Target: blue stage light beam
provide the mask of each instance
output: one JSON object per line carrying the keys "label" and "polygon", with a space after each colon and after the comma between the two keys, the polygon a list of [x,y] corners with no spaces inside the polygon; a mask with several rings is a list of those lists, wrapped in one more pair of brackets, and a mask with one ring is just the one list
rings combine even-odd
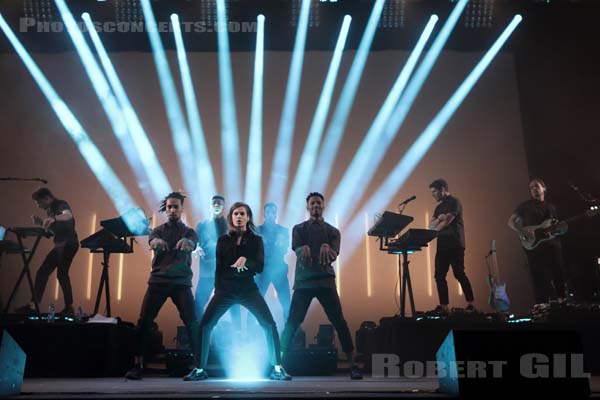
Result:
{"label": "blue stage light beam", "polygon": [[264,36],[265,18],[262,14],[257,17],[257,32],[255,56],[254,68],[253,91],[248,150],[246,170],[245,191],[245,202],[255,209],[260,209],[261,205],[262,173],[262,153],[263,131],[263,89],[264,67]]}
{"label": "blue stage light beam", "polygon": [[288,199],[286,210],[286,214],[285,226],[292,226],[297,223],[303,212],[303,208],[298,206],[303,200],[307,193],[312,176],[321,139],[330,107],[336,80],[338,75],[340,65],[352,18],[348,15],[345,15],[334,51],[311,126],[309,132],[300,160]]}
{"label": "blue stage light beam", "polygon": [[195,160],[192,143],[176,88],[166,55],[152,8],[150,0],[139,0],[142,10],[152,50],[152,54],[155,62],[167,115],[172,135],[173,142],[185,188],[192,200],[191,203],[193,210],[198,212],[203,217],[207,215],[203,207],[195,207],[205,197],[200,189],[203,183],[198,180],[195,168],[190,168],[190,162]]}
{"label": "blue stage light beam", "polygon": [[402,158],[347,228],[344,229],[346,248],[353,252],[360,243],[362,237],[361,216],[368,210],[380,210],[385,208],[413,171],[434,142],[439,136],[446,125],[504,44],[522,20],[522,16],[517,14],[490,48],[434,118],[411,146]]}
{"label": "blue stage light beam", "polygon": [[310,8],[311,0],[303,0],[299,17],[285,96],[279,127],[278,137],[272,164],[267,200],[279,204],[283,204],[288,178],[288,174],[298,102],[301,81],[306,39],[308,29]]}
{"label": "blue stage light beam", "polygon": [[217,26],[218,50],[221,108],[221,138],[224,185],[227,198],[232,199],[240,199],[242,194],[241,191],[241,169],[238,130],[236,112],[232,71],[228,35],[228,22],[225,4],[225,0],[216,0],[217,16]]}
{"label": "blue stage light beam", "polygon": [[202,188],[203,198],[195,200],[202,202],[199,204],[208,204],[211,196],[217,192],[215,182],[214,173],[208,152],[196,95],[194,88],[182,33],[181,30],[179,16],[172,13],[171,18],[180,70],[183,91],[192,143],[195,156],[195,166],[198,183]]}
{"label": "blue stage light beam", "polygon": [[[36,82],[63,126],[74,142],[82,156],[98,180],[118,212],[124,214],[136,204],[128,191],[97,147],[92,141],[79,121],[59,95],[14,33],[0,12],[0,27]],[[124,221],[132,228],[134,227],[132,219]]]}
{"label": "blue stage light beam", "polygon": [[[387,122],[383,132],[379,137],[377,144],[369,154],[368,168],[363,169],[363,173],[361,178],[356,180],[368,181],[372,178],[393,140],[396,136],[421,89],[432,69],[466,5],[469,0],[459,0],[443,26],[417,69],[407,85],[405,90]],[[364,193],[366,187],[361,188],[357,188],[358,193],[353,197],[354,203],[350,204],[346,201],[346,216],[350,216],[354,208]],[[340,184],[339,189],[343,188]]]}
{"label": "blue stage light beam", "polygon": [[138,185],[149,204],[155,204],[159,199],[153,189],[151,177],[146,173],[140,156],[135,149],[132,138],[129,132],[125,118],[113,93],[108,82],[89,47],[76,21],[64,0],[54,0],[66,27],[69,35],[81,60],[85,71],[88,77],[114,132],[135,175]]}
{"label": "blue stage light beam", "polygon": [[346,125],[362,76],[369,52],[377,27],[385,1],[386,0],[376,0],[371,13],[361,40],[357,50],[346,81],[341,93],[324,140],[316,163],[317,167],[313,175],[313,179],[311,191],[316,191],[323,192],[327,183]]}
{"label": "blue stage light beam", "polygon": [[342,179],[338,185],[329,203],[332,210],[345,217],[349,217],[348,208],[361,197],[366,187],[363,182],[369,182],[376,170],[371,160],[371,156],[381,145],[381,136],[392,113],[409,79],[438,20],[437,15],[432,15],[425,27],[416,45],[398,76],[395,82],[352,160]]}
{"label": "blue stage light beam", "polygon": [[[172,190],[172,186],[169,182],[163,169],[159,162],[152,145],[140,121],[136,112],[131,103],[119,77],[93,24],[91,17],[88,13],[83,13],[82,18],[85,23],[105,73],[107,77],[113,92],[116,97],[126,122],[129,134],[133,142],[133,147],[137,152],[137,157],[142,163],[146,175],[154,193],[154,199],[152,204],[156,204],[164,195]],[[121,143],[122,146],[125,150],[126,143]]]}

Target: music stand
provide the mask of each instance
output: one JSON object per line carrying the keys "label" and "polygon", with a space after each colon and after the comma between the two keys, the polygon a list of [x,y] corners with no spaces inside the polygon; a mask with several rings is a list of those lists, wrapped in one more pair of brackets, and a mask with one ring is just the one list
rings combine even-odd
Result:
{"label": "music stand", "polygon": [[114,253],[126,254],[133,253],[133,242],[135,236],[144,236],[149,234],[149,221],[143,210],[139,208],[134,208],[119,217],[100,221],[100,224],[104,229],[81,241],[82,247],[90,248],[91,253],[103,253],[103,260],[101,264],[103,267],[94,309],[94,315],[98,313],[103,290],[105,291],[106,303],[106,316],[111,317],[110,291],[109,280],[109,267],[110,255]]}

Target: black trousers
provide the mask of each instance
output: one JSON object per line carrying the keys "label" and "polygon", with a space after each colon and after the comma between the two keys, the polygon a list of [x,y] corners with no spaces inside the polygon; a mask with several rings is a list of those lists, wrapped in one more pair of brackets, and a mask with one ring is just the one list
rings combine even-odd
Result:
{"label": "black trousers", "polygon": [[160,310],[168,298],[171,298],[177,309],[181,319],[186,327],[191,346],[194,353],[197,365],[199,357],[197,338],[198,332],[198,325],[195,312],[194,303],[191,287],[182,285],[164,284],[149,284],[145,295],[143,301],[137,328],[137,339],[138,347],[136,355],[145,355],[148,350],[150,338],[150,334],[153,323]]}
{"label": "black trousers", "polygon": [[[210,278],[199,278],[194,296],[195,300],[196,314],[198,319],[202,319],[203,314],[215,285],[215,277]],[[236,304],[229,310],[231,316],[233,328],[241,332],[241,310],[240,306]]]}
{"label": "black trousers", "polygon": [[49,278],[52,272],[57,268],[57,277],[63,293],[65,306],[72,306],[73,300],[72,289],[68,273],[73,259],[79,248],[78,246],[63,246],[61,247],[54,247],[47,255],[36,274],[34,288],[35,295],[38,302],[41,302]]}
{"label": "black trousers", "polygon": [[321,304],[329,320],[337,331],[342,348],[344,353],[352,353],[354,349],[352,338],[347,323],[344,318],[340,300],[336,288],[324,288],[300,289],[296,289],[293,294],[290,308],[290,312],[281,339],[283,352],[287,352],[291,346],[292,341],[297,329],[304,320],[312,299],[316,297]]}
{"label": "black trousers", "polygon": [[289,314],[291,298],[289,283],[287,275],[287,264],[282,265],[265,265],[263,272],[255,277],[255,280],[261,294],[264,297],[271,283],[272,283],[277,294],[277,298],[281,305],[285,322],[287,321]]}
{"label": "black trousers", "polygon": [[265,332],[269,354],[270,361],[272,365],[277,365],[281,364],[280,353],[280,344],[276,325],[274,320],[264,299],[256,287],[244,291],[235,293],[221,290],[215,292],[205,311],[199,326],[199,342],[201,343],[200,368],[206,368],[208,361],[208,355],[210,344],[210,337],[212,331],[221,317],[234,305],[240,305],[244,307],[253,314]]}
{"label": "black trousers", "polygon": [[565,284],[563,272],[562,255],[562,251],[560,246],[548,245],[542,245],[531,251],[526,251],[527,259],[533,284],[534,296],[536,304],[548,302],[549,298],[565,297]]}
{"label": "black trousers", "polygon": [[464,248],[455,248],[453,249],[438,249],[436,253],[435,262],[435,278],[439,299],[440,305],[449,305],[449,300],[448,287],[446,277],[450,266],[452,266],[453,274],[460,284],[466,299],[469,303],[474,300],[473,291],[470,282],[465,273],[464,258]]}

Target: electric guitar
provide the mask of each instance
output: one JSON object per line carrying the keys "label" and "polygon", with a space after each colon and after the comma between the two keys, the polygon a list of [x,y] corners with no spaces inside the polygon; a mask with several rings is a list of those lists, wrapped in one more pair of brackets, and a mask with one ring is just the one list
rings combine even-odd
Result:
{"label": "electric guitar", "polygon": [[490,288],[490,294],[488,299],[488,303],[496,312],[507,312],[510,306],[510,301],[506,292],[506,283],[500,283],[496,252],[496,241],[492,240],[491,245],[491,249],[487,256],[485,257],[488,270],[488,285]]}
{"label": "electric guitar", "polygon": [[566,233],[569,224],[577,220],[585,217],[589,218],[594,216],[600,212],[600,207],[596,206],[593,206],[583,214],[561,221],[554,219],[548,219],[538,225],[526,227],[531,232],[519,234],[519,239],[523,248],[527,250],[532,250],[539,246],[543,242],[551,240],[565,233]]}

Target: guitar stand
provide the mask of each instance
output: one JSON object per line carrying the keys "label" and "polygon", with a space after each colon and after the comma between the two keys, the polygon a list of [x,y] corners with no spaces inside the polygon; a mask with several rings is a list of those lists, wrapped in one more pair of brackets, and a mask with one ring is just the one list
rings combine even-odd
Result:
{"label": "guitar stand", "polygon": [[40,316],[41,314],[38,300],[36,297],[32,277],[31,278],[30,265],[31,262],[43,235],[37,235],[33,246],[30,250],[26,249],[23,244],[24,235],[19,234],[15,234],[17,238],[21,251],[18,253],[22,255],[23,268],[6,304],[3,312],[2,319],[4,319],[8,313],[9,308],[24,277],[26,276],[34,304],[37,315]]}

